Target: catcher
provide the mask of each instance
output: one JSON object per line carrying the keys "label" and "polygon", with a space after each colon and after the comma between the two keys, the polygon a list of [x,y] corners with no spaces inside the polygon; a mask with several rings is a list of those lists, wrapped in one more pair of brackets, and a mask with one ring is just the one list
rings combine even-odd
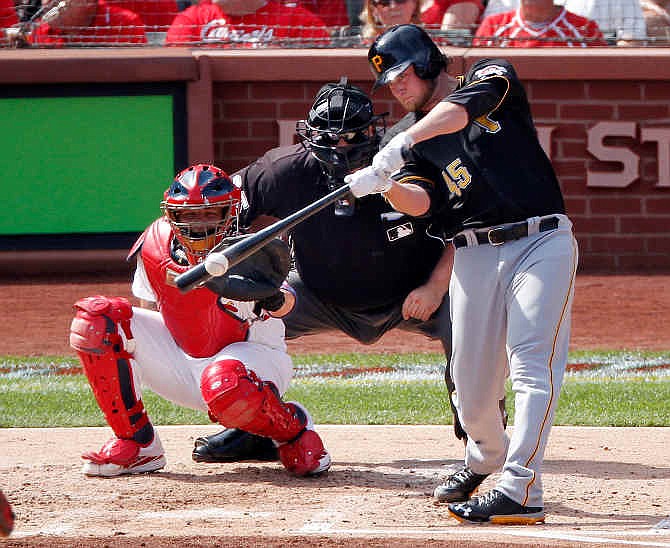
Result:
{"label": "catcher", "polygon": [[[212,280],[183,296],[173,282],[175,277],[203,260],[209,252],[238,239],[238,216],[241,194],[224,171],[212,165],[197,164],[179,173],[164,195],[161,205],[164,215],[149,226],[128,255],[138,261],[131,290],[143,307],[132,307],[125,298],[97,296],[80,299],[75,305],[75,317],[71,325],[70,344],[77,352],[98,403],[115,435],[99,451],[84,453],[83,473],[89,476],[112,476],[157,471],[166,465],[163,447],[144,407],[140,388],[145,385],[161,396],[180,405],[208,412],[211,418],[225,427],[240,429],[272,439],[278,449],[279,459],[289,472],[297,476],[317,475],[329,469],[331,460],[305,408],[298,403],[281,401],[292,377],[292,362],[286,351],[283,322],[278,318],[290,311],[295,302],[294,292],[284,281],[290,266],[288,248],[278,239],[218,279]],[[146,310],[145,305],[154,302],[157,310]]]}

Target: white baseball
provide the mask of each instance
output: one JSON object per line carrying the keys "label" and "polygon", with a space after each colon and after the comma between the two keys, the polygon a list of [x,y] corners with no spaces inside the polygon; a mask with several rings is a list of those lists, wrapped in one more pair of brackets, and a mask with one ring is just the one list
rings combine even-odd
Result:
{"label": "white baseball", "polygon": [[229,266],[229,262],[227,258],[224,254],[220,253],[212,253],[206,257],[205,262],[205,269],[210,275],[215,277],[222,276],[227,271]]}

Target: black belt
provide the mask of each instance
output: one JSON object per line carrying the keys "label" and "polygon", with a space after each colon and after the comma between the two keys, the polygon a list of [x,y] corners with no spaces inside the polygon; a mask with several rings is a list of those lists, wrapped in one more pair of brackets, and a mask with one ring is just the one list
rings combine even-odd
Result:
{"label": "black belt", "polygon": [[[479,244],[489,244],[495,246],[501,245],[508,241],[517,240],[522,238],[528,236],[528,221],[506,224],[488,228],[472,230]],[[541,219],[539,224],[538,231],[543,232],[557,229],[559,225],[559,218],[554,216]],[[464,247],[468,245],[468,240],[464,234],[459,234],[453,238],[453,243],[456,248]]]}

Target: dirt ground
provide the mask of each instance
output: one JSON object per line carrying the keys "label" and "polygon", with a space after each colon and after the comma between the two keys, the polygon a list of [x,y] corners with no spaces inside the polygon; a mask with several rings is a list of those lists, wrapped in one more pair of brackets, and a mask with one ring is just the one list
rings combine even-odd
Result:
{"label": "dirt ground", "polygon": [[[326,425],[318,427],[335,461],[329,473],[319,478],[297,479],[288,476],[279,463],[196,464],[189,458],[195,436],[216,431],[214,426],[158,427],[169,463],[163,471],[149,475],[104,479],[81,476],[79,452],[97,448],[109,435],[107,428],[49,429],[0,429],[2,485],[18,516],[14,536],[0,546],[256,546],[611,546],[615,544],[670,547],[670,530],[660,527],[670,508],[670,462],[667,457],[670,444],[670,429],[574,428],[557,426],[552,432],[545,460],[545,504],[548,517],[545,525],[520,527],[465,526],[447,517],[445,507],[433,505],[429,494],[439,481],[462,462],[462,444],[454,439],[447,426],[348,426]],[[483,488],[491,487],[495,477],[487,479]]]}
{"label": "dirt ground", "polygon": [[[648,276],[632,275],[600,276],[583,274],[577,276],[572,323],[571,349],[633,349],[670,350],[670,331],[667,326],[668,311],[670,307],[670,274]],[[122,277],[97,279],[73,277],[69,279],[48,281],[38,278],[0,281],[0,307],[5,321],[0,339],[0,355],[74,355],[68,344],[68,330],[72,315],[72,303],[82,297],[99,294],[132,298],[128,281]],[[373,346],[364,346],[340,334],[311,336],[288,342],[290,353],[381,352],[440,351],[440,345],[421,336],[393,330]]]}
{"label": "dirt ground", "polygon": [[[16,530],[1,546],[155,547],[160,546],[364,546],[368,548],[410,546],[657,546],[670,547],[670,428],[554,428],[547,449],[544,478],[547,524],[529,527],[463,526],[448,518],[444,507],[431,503],[432,487],[462,462],[463,446],[453,438],[450,427],[318,426],[335,462],[329,473],[319,478],[291,479],[278,463],[196,464],[189,458],[195,436],[216,431],[216,426],[159,427],[169,464],[163,471],[150,475],[104,479],[84,478],[80,473],[80,452],[98,448],[111,433],[107,428],[49,429],[0,429],[0,486],[14,506],[17,516]],[[579,275],[573,311],[572,349],[670,349],[667,311],[670,307],[670,276],[609,276]],[[0,355],[71,355],[67,340],[72,301],[91,294],[129,295],[128,282],[117,279],[81,280],[73,279],[47,283],[37,279],[6,281],[0,286],[0,308],[4,315]],[[338,335],[311,337],[289,343],[292,353],[362,351],[386,352],[439,351],[437,344],[404,333],[389,333],[379,344],[366,348]],[[484,488],[492,486],[495,476],[486,480]]]}

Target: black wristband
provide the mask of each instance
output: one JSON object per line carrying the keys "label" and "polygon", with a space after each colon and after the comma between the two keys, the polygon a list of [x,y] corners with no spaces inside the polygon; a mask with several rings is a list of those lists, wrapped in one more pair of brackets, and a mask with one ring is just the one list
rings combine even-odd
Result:
{"label": "black wristband", "polygon": [[254,310],[254,314],[259,315],[261,308],[269,312],[273,312],[278,310],[284,305],[285,301],[285,296],[283,292],[279,291],[273,295],[261,300],[257,301]]}

